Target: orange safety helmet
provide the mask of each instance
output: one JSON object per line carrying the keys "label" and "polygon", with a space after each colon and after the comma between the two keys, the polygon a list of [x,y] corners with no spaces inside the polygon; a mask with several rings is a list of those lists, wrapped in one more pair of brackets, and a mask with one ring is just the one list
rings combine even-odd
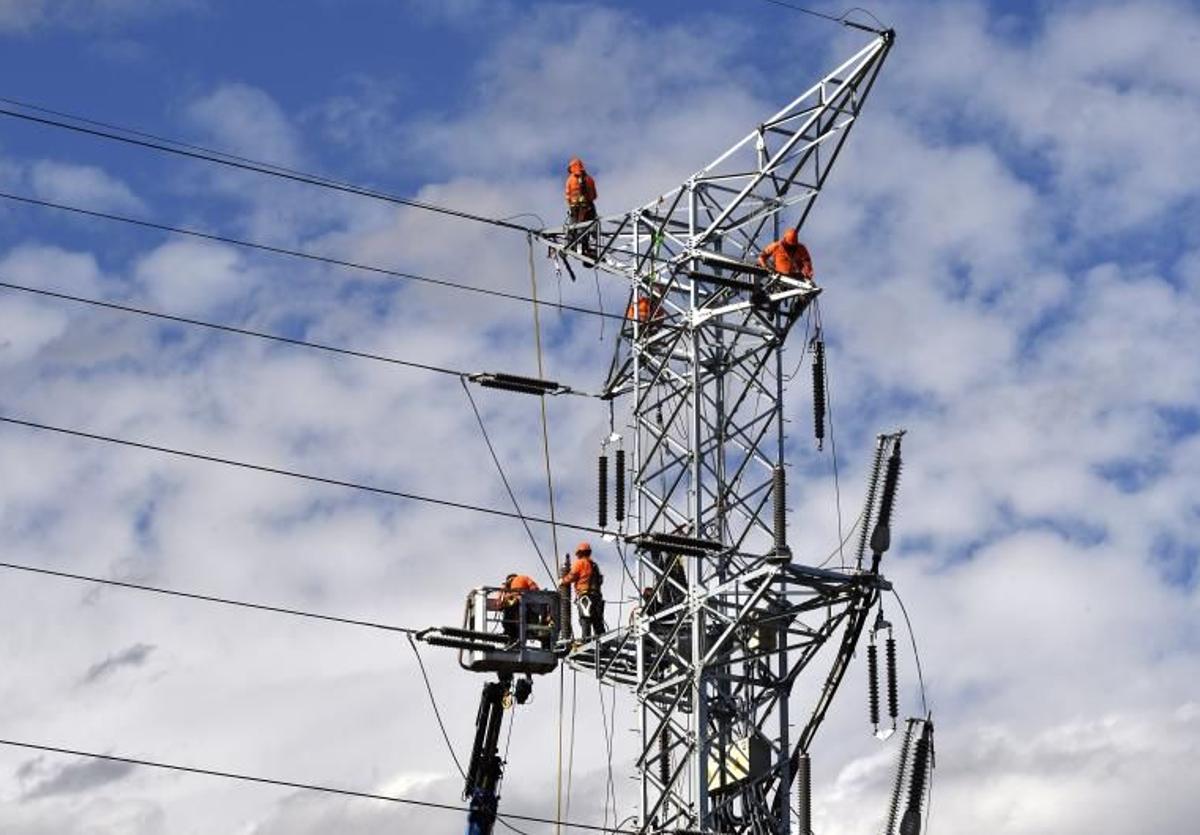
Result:
{"label": "orange safety helmet", "polygon": [[575,550],[575,555],[591,555],[592,550],[589,542],[583,541],[578,544]]}
{"label": "orange safety helmet", "polygon": [[783,243],[788,246],[794,246],[798,244],[798,234],[796,228],[790,228],[785,231],[782,239]]}
{"label": "orange safety helmet", "polygon": [[585,171],[584,163],[579,157],[573,157],[568,164],[568,172],[573,174],[580,173]]}

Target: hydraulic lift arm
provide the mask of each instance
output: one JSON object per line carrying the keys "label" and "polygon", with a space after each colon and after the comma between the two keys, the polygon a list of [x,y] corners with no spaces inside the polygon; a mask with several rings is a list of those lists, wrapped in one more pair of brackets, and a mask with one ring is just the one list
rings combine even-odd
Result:
{"label": "hydraulic lift arm", "polygon": [[464,798],[469,801],[467,835],[491,835],[495,822],[499,800],[498,791],[505,763],[497,751],[506,701],[510,695],[519,704],[525,703],[531,692],[531,680],[527,677],[518,680],[514,686],[512,674],[501,674],[497,681],[484,684],[476,720],[476,730],[464,788]]}

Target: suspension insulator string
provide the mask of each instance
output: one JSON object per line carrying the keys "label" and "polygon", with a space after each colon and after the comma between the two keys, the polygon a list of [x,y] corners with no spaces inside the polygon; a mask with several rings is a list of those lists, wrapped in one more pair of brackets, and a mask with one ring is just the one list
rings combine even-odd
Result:
{"label": "suspension insulator string", "polygon": [[885,647],[888,706],[889,716],[891,720],[892,730],[896,729],[899,707],[896,643],[889,626]]}
{"label": "suspension insulator string", "polygon": [[598,458],[597,506],[598,510],[598,527],[603,529],[607,527],[608,519],[608,456],[602,452]]}
{"label": "suspension insulator string", "polygon": [[626,454],[623,447],[619,447],[615,452],[615,519],[618,524],[622,523],[625,518],[626,492]]}
{"label": "suspension insulator string", "polygon": [[798,791],[797,806],[797,835],[812,835],[811,818],[811,763],[809,754],[805,752],[799,757],[796,781]]}
{"label": "suspension insulator string", "polygon": [[822,450],[825,436],[826,407],[825,345],[819,327],[810,344],[813,356],[811,367],[812,371],[814,430],[818,450]]}
{"label": "suspension insulator string", "polygon": [[878,733],[880,704],[879,695],[877,647],[875,641],[874,632],[868,645],[868,689],[870,721],[874,732]]}
{"label": "suspension insulator string", "polygon": [[773,517],[774,555],[779,561],[786,561],[790,559],[791,553],[787,543],[786,528],[786,473],[783,465],[779,465],[774,468],[772,475]]}
{"label": "suspension insulator string", "polygon": [[926,783],[932,752],[932,723],[928,720],[923,723],[922,732],[916,744],[911,776],[908,788],[907,808],[901,820],[899,831],[900,835],[920,835],[922,827],[922,808],[924,804]]}
{"label": "suspension insulator string", "polygon": [[873,555],[872,573],[877,573],[882,555],[890,546],[890,526],[902,463],[901,456],[901,436],[896,436],[893,441],[891,454],[888,459],[877,524],[871,535],[870,545]]}
{"label": "suspension insulator string", "polygon": [[862,569],[863,558],[871,535],[873,517],[881,472],[883,465],[886,448],[886,437],[880,434],[877,438],[877,444],[870,477],[868,483],[868,490],[865,498],[860,526],[859,540],[856,552],[856,563],[858,570]]}

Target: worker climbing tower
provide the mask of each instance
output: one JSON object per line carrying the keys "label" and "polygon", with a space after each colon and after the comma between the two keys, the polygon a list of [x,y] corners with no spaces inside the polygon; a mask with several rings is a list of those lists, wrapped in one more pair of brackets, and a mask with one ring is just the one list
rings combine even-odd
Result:
{"label": "worker climbing tower", "polygon": [[[604,395],[628,410],[629,484],[615,515],[637,558],[643,601],[634,621],[576,649],[569,663],[634,691],[639,705],[641,748],[637,761],[641,789],[640,830],[649,833],[792,833],[793,785],[808,790],[808,748],[843,677],[870,610],[887,584],[878,571],[878,553],[869,565],[831,571],[807,566],[787,545],[783,349],[793,327],[821,291],[813,282],[768,272],[755,264],[756,255],[789,223],[804,226],[893,43],[892,31],[873,31],[871,42],[679,187],[630,212],[543,233],[558,254],[629,282],[630,315],[607,379]],[[815,700],[796,717],[792,689],[805,671],[818,675]],[[799,829],[807,835],[807,797],[800,796]],[[817,672],[817,652],[828,644],[834,657]],[[894,450],[898,462],[899,436],[885,436],[879,450]]]}

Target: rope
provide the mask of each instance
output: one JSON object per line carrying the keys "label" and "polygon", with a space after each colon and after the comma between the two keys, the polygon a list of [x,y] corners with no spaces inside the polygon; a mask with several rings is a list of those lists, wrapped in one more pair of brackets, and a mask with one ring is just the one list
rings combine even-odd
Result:
{"label": "rope", "polygon": [[[435,286],[526,303],[545,305],[550,303],[536,301],[526,296],[493,289],[474,286],[446,279],[441,279],[317,254],[184,227],[173,226],[111,213],[102,212],[0,191],[0,198],[40,207],[48,208],[169,233],[217,242],[278,255],[283,255],[336,267],[372,273],[391,279],[429,284]],[[558,307],[576,313],[615,319],[622,317],[585,307],[560,303]]]}
{"label": "rope", "polygon": [[506,518],[525,520],[547,525],[555,525],[587,533],[603,534],[603,530],[593,527],[573,524],[445,499],[304,473],[125,439],[93,433],[0,415],[0,422],[77,437],[244,469],[329,485],[349,488],[371,493]]}
{"label": "rope", "polygon": [[[843,536],[843,526],[838,459],[834,426],[834,414],[829,377],[829,370],[828,353],[826,353],[826,361],[824,365],[824,383],[826,398],[832,462],[835,486],[835,501],[838,529],[840,566],[844,570],[846,565],[843,548],[845,543]],[[819,298],[813,302],[814,314],[816,318],[817,334],[823,336],[824,332],[819,302]]]}
{"label": "rope", "polygon": [[[571,713],[570,725],[568,766],[566,792],[565,816],[569,818],[572,798],[574,757],[575,753],[577,706],[577,689],[578,671],[573,669],[572,674]],[[607,819],[603,822],[607,824]]]}
{"label": "rope", "polygon": [[599,676],[596,680],[602,723],[602,731],[606,747],[607,763],[607,775],[605,805],[603,823],[607,826],[609,818],[610,802],[612,816],[615,823],[617,813],[613,773],[613,734],[615,727],[616,694],[614,689],[612,696],[612,717],[610,722],[604,702],[603,687]]}
{"label": "rope", "polygon": [[[550,512],[552,544],[556,562],[559,549],[555,519],[555,508],[552,470],[548,434],[548,424],[545,400],[543,397],[540,402],[542,439]],[[560,667],[558,718],[558,739],[556,793],[556,817],[561,819],[563,815],[563,787],[562,782],[563,762],[563,719],[565,671]],[[540,319],[538,307],[535,303],[532,307],[534,324],[535,346],[539,379],[544,377],[544,364],[541,337]],[[528,253],[528,260],[531,284],[531,298],[537,299],[536,268],[533,251],[533,236],[531,232],[527,235]],[[561,826],[557,826],[555,831],[561,835]],[[559,579],[555,576],[555,586]]]}
{"label": "rope", "polygon": [[[549,504],[550,522],[553,548],[556,560],[559,547],[555,522],[556,516],[554,490],[549,442],[548,421],[546,403],[544,396],[540,401],[542,436]],[[537,296],[536,269],[533,252],[533,237],[531,233],[527,236],[528,248],[528,259],[531,283],[531,297],[536,301],[532,305],[538,376],[540,380],[545,378],[539,311],[536,303]]]}
{"label": "rope", "polygon": [[[0,738],[0,745],[46,753],[83,757],[96,760],[132,765],[279,787],[449,811],[464,813],[469,812],[468,808],[457,805],[391,795],[385,795],[321,785],[250,775],[242,773],[188,766],[138,758],[126,757],[15,740]],[[503,817],[513,820],[545,824],[564,825],[588,831],[609,833],[613,835],[638,835],[637,830],[623,829],[610,829],[601,826],[521,814],[507,813]]]}

